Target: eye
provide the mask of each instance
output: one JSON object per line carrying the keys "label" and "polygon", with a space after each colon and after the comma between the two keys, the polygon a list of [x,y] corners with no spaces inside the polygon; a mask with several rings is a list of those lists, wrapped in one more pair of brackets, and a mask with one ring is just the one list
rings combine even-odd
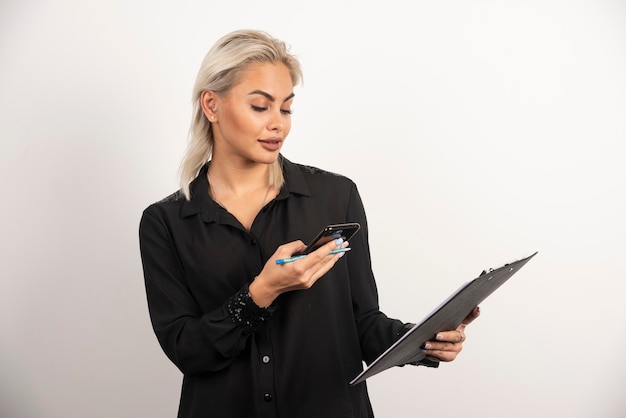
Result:
{"label": "eye", "polygon": [[290,109],[281,109],[281,113],[285,115],[290,115],[292,114],[292,110]]}
{"label": "eye", "polygon": [[267,107],[266,107],[251,105],[251,107],[254,111],[261,112],[266,111],[267,109]]}

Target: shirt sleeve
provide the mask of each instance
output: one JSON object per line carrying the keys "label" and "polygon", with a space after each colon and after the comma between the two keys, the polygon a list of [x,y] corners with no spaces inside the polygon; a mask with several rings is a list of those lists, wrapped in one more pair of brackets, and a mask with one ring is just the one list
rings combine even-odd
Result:
{"label": "shirt sleeve", "polygon": [[273,312],[273,308],[260,308],[254,303],[249,295],[247,285],[226,300],[222,306],[210,312],[203,314],[185,281],[184,270],[171,236],[171,232],[159,211],[153,206],[145,210],[140,222],[139,233],[140,248],[144,274],[148,305],[153,329],[162,348],[171,361],[186,375],[215,371],[227,368],[245,348],[251,335]]}
{"label": "shirt sleeve", "polygon": [[374,360],[406,332],[406,324],[398,320],[387,317],[379,308],[377,288],[371,265],[370,253],[368,241],[368,230],[365,212],[357,187],[353,184],[348,206],[347,219],[361,223],[361,231],[350,240],[350,245],[354,250],[347,256],[351,287],[353,307],[363,360],[368,364]]}

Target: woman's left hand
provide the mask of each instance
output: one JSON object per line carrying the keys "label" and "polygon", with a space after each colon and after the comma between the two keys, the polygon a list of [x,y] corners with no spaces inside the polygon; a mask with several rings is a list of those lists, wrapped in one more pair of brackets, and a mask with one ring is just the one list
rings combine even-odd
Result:
{"label": "woman's left hand", "polygon": [[465,329],[470,323],[480,315],[479,307],[475,307],[472,311],[455,330],[439,332],[436,336],[435,341],[429,341],[424,344],[424,352],[430,360],[449,362],[455,360],[458,355],[461,351],[466,338]]}

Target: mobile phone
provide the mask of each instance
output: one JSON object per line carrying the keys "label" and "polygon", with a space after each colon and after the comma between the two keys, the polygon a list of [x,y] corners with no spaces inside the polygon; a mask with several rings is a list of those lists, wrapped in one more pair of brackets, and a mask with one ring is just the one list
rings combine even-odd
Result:
{"label": "mobile phone", "polygon": [[326,225],[320,232],[307,246],[303,251],[293,255],[306,255],[333,240],[340,238],[344,241],[348,241],[360,230],[360,223],[345,223],[343,224]]}

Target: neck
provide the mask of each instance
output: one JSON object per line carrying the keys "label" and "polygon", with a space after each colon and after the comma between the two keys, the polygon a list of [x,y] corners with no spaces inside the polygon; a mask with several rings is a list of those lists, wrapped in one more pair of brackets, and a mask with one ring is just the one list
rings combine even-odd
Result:
{"label": "neck", "polygon": [[269,165],[265,164],[255,164],[247,166],[239,166],[222,163],[218,160],[212,160],[208,171],[208,175],[211,182],[219,184],[220,188],[223,192],[231,193],[236,195],[248,193],[261,188],[265,189],[269,187]]}

